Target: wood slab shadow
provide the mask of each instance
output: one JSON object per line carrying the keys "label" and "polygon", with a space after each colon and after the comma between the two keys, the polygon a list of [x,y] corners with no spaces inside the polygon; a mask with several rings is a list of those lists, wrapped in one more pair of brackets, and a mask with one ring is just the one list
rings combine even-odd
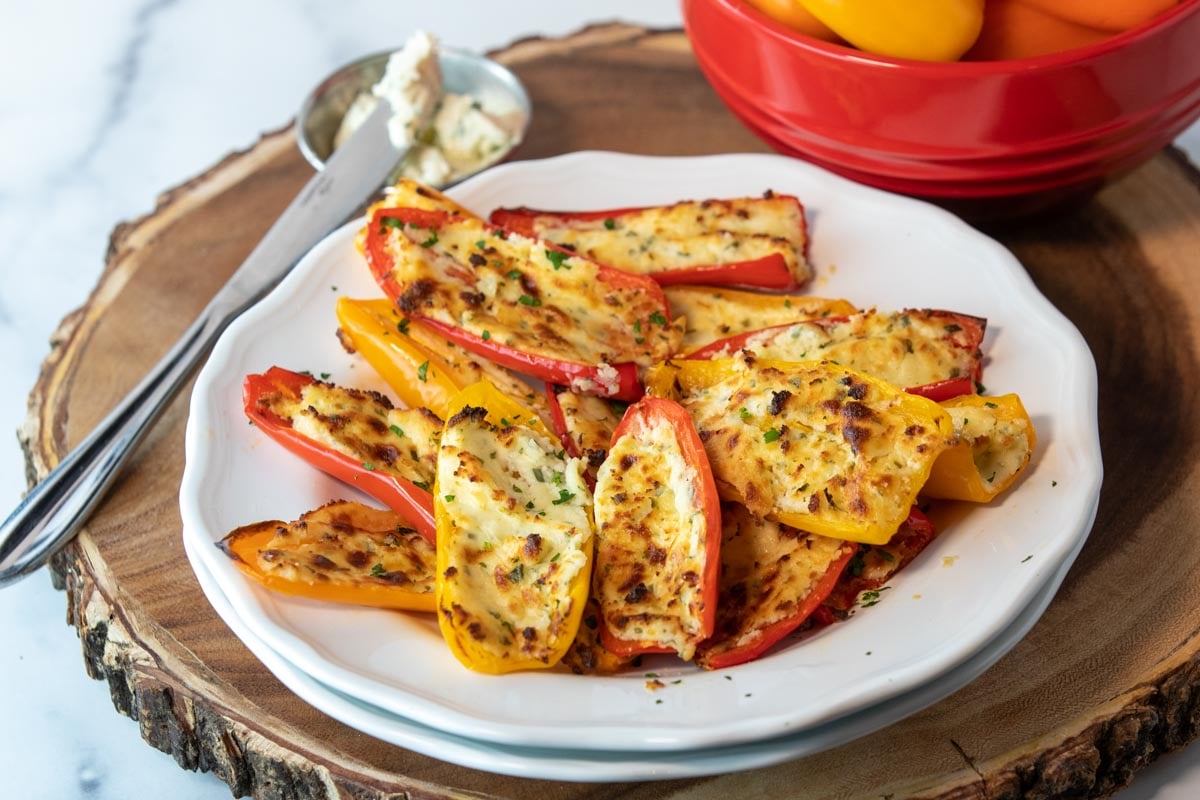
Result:
{"label": "wood slab shadow", "polygon": [[[332,720],[295,698],[240,645],[207,604],[183,556],[176,496],[182,469],[186,395],[173,405],[80,538],[55,558],[52,572],[66,592],[69,621],[80,631],[88,674],[108,682],[116,709],[138,720],[143,737],[187,769],[213,770],[238,794],[278,798],[500,797],[574,800],[584,798],[985,798],[1100,797],[1127,783],[1140,767],[1196,737],[1200,598],[1200,428],[1197,413],[1200,270],[1200,179],[1182,157],[1167,152],[1069,215],[997,234],[1024,262],[1044,293],[1080,327],[1097,358],[1105,481],[1096,528],[1052,606],[1026,639],[982,677],[948,699],[892,727],[832,751],[767,769],[695,780],[623,785],[587,785],[508,778],[465,769],[381,743]],[[86,305],[63,321],[30,402],[30,417],[22,431],[31,481],[42,475],[117,402],[186,327],[310,175],[288,127],[163,196],[154,212],[114,231],[104,276]],[[765,150],[723,107],[698,72],[683,35],[609,24],[560,40],[528,40],[496,54],[525,80],[538,112],[519,159],[589,148],[669,155]]]}

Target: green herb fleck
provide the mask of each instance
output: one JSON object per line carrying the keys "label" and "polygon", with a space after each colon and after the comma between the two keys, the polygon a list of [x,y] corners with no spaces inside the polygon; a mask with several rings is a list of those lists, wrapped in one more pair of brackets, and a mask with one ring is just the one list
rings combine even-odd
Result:
{"label": "green herb fleck", "polygon": [[545,482],[544,472],[539,467],[535,467],[533,470],[534,477],[540,482]]}
{"label": "green herb fleck", "polygon": [[614,230],[616,226],[615,220],[612,218],[607,218],[603,220],[604,227],[608,230]]}
{"label": "green herb fleck", "polygon": [[327,380],[331,377],[331,373],[327,372],[321,372],[320,375],[321,380]]}
{"label": "green herb fleck", "polygon": [[1032,559],[1033,555],[1029,555],[1022,559],[1021,563],[1025,563]]}
{"label": "green herb fleck", "polygon": [[438,243],[439,239],[436,230],[430,229],[430,237],[421,243],[421,247],[429,248]]}
{"label": "green herb fleck", "polygon": [[448,503],[453,502],[455,498],[455,494],[445,494],[444,497],[444,501]]}
{"label": "green herb fleck", "polygon": [[952,324],[944,326],[944,330],[948,333],[954,333],[962,331],[962,327],[956,324]]}
{"label": "green herb fleck", "polygon": [[427,374],[429,365],[429,361],[427,360],[418,367],[417,374],[420,381],[425,382],[427,381]]}
{"label": "green herb fleck", "polygon": [[413,481],[413,484],[419,488],[426,491],[430,491],[430,483],[423,481]]}
{"label": "green herb fleck", "polygon": [[370,573],[372,577],[381,577],[387,574],[387,572],[381,563],[377,563],[372,566]]}
{"label": "green herb fleck", "polygon": [[512,280],[516,280],[521,278],[522,273],[518,269],[513,269],[506,273],[505,278]]}
{"label": "green herb fleck", "polygon": [[661,313],[655,310],[649,317],[649,322],[665,327],[667,324],[667,318]]}
{"label": "green herb fleck", "polygon": [[524,305],[532,307],[542,306],[542,300],[524,294],[519,297],[519,302]]}
{"label": "green herb fleck", "polygon": [[562,268],[571,269],[571,265],[564,263],[569,256],[562,252],[546,248],[544,251],[548,260],[550,261],[555,271],[562,269]]}
{"label": "green herb fleck", "polygon": [[362,467],[368,471],[374,471],[375,467],[371,462],[362,462]]}
{"label": "green herb fleck", "polygon": [[534,504],[533,501],[530,501],[525,504],[525,508],[528,510],[532,510],[534,508]]}
{"label": "green herb fleck", "polygon": [[482,250],[486,248],[486,244],[485,240],[479,240],[475,242],[475,246],[479,249]]}
{"label": "green herb fleck", "polygon": [[405,224],[402,220],[391,217],[385,217],[381,219],[380,223],[384,228],[403,229]]}
{"label": "green herb fleck", "polygon": [[402,318],[399,322],[397,326],[399,332],[404,335],[408,335],[409,331],[410,321],[406,318]]}
{"label": "green herb fleck", "polygon": [[779,439],[780,435],[779,431],[775,429],[767,430],[763,435],[763,441],[767,443],[773,442]]}
{"label": "green herb fleck", "polygon": [[405,434],[402,428],[392,423],[389,427],[392,433],[399,437],[403,437]]}
{"label": "green herb fleck", "polygon": [[576,496],[575,494],[565,489],[561,489],[559,492],[559,498],[552,501],[552,505],[560,505],[568,502]]}
{"label": "green herb fleck", "polygon": [[991,409],[995,409],[998,408],[998,404],[988,401],[986,403],[985,401],[985,406]]}
{"label": "green herb fleck", "polygon": [[481,335],[481,337],[485,342],[491,339],[490,331],[484,330]]}
{"label": "green herb fleck", "polygon": [[751,419],[752,417],[751,413],[744,407],[739,408],[739,417],[744,421]]}

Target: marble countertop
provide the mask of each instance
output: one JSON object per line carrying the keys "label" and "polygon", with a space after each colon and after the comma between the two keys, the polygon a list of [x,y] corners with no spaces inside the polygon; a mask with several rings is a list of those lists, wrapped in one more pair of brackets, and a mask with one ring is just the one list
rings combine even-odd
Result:
{"label": "marble countertop", "polygon": [[[415,28],[429,29],[449,44],[486,51],[528,35],[561,35],[594,21],[617,19],[658,27],[680,25],[675,0],[610,0],[601,7],[579,0],[550,3],[521,0],[492,4],[455,0],[421,3],[208,0],[111,0],[100,7],[6,2],[0,52],[0,72],[4,77],[0,135],[0,361],[9,391],[0,393],[0,430],[14,431],[24,417],[26,397],[60,318],[83,302],[101,270],[110,230],[120,221],[149,212],[159,191],[180,183],[288,120],[312,85],[331,70],[361,54],[396,46]],[[17,798],[228,798],[230,790],[212,775],[188,773],[141,741],[136,724],[114,712],[105,685],[86,678],[74,630],[65,623],[65,601],[43,572],[0,592],[0,623],[8,643],[0,654],[0,684],[6,688],[5,712],[0,718],[0,764],[5,796]],[[1122,800],[1183,800],[1200,796],[1200,746],[1155,763],[1119,796]],[[15,507],[25,487],[23,460],[13,438],[0,449],[0,511]],[[1200,153],[1200,126],[1190,129],[1181,141],[1194,158]]]}

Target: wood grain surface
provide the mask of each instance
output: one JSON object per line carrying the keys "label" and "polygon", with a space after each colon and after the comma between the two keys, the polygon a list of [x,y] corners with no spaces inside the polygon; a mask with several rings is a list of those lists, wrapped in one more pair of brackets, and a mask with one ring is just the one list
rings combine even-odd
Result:
{"label": "wood grain surface", "polygon": [[[182,768],[213,770],[238,794],[272,798],[505,797],[550,800],[585,798],[986,798],[1099,797],[1125,784],[1146,763],[1196,736],[1200,674],[1200,418],[1197,413],[1200,270],[1200,177],[1179,155],[1165,153],[1069,215],[996,232],[1026,265],[1043,292],[1079,326],[1095,354],[1100,378],[1100,420],[1106,475],[1096,528],[1052,606],[1027,638],[981,678],[946,700],[888,729],[824,754],[757,771],[687,781],[601,786],[507,778],[464,769],[378,742],[318,713],[289,693],[233,637],[206,603],[183,555],[177,504],[187,395],[171,407],[78,540],[55,558],[52,572],[66,591],[69,621],[80,631],[89,675],[108,682],[116,709],[138,720],[146,742],[173,755]],[[155,212],[114,231],[104,276],[86,305],[64,321],[30,401],[30,417],[22,432],[32,479],[44,473],[105,414],[182,332],[310,175],[286,127],[162,197]],[[533,127],[517,158],[535,158],[589,147],[660,155],[765,150],[727,113],[698,73],[682,34],[604,25],[562,40],[521,42],[497,55],[524,79],[537,109]]]}

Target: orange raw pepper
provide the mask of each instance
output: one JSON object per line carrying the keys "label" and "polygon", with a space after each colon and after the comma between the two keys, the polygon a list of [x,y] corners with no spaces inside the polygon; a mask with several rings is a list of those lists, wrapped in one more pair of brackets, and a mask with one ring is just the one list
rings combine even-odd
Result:
{"label": "orange raw pepper", "polygon": [[1077,48],[1095,43],[1111,36],[1111,31],[1081,25],[1050,13],[1029,3],[1018,0],[987,0],[983,32],[963,60],[979,61],[1030,58]]}
{"label": "orange raw pepper", "polygon": [[1176,6],[1179,0],[1024,0],[1025,5],[1038,9],[1065,21],[1088,27],[1118,32],[1135,27]]}

